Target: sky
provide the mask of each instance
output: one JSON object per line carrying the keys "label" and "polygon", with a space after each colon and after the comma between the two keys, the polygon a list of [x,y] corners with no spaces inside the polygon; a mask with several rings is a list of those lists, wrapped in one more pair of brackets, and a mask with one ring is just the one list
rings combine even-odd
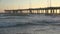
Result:
{"label": "sky", "polygon": [[[20,9],[33,8],[37,8],[46,7],[50,7],[50,0],[0,0],[0,12],[4,12],[5,9],[11,10],[12,9]],[[51,0],[51,6],[55,7],[59,7],[60,5],[60,0]]]}

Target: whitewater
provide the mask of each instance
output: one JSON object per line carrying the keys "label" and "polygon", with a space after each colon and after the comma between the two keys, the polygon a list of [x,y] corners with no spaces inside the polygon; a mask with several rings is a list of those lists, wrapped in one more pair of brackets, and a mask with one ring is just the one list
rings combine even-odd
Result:
{"label": "whitewater", "polygon": [[52,15],[48,16],[50,15],[46,15],[40,14],[42,15],[38,14],[34,14],[32,15],[33,14],[26,16],[0,16],[0,34],[60,34],[60,15],[56,16],[57,15],[50,16]]}

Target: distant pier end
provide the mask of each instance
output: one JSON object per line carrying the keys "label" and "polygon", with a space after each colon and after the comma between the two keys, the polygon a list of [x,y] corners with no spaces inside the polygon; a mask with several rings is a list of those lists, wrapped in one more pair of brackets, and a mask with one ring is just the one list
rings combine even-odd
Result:
{"label": "distant pier end", "polygon": [[23,9],[11,10],[5,10],[5,13],[14,14],[60,14],[60,7],[46,7],[44,8],[35,8]]}

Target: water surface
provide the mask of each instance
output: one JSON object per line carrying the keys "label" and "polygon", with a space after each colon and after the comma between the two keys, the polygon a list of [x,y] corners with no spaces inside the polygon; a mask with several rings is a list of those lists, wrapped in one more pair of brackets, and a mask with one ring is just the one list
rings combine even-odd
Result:
{"label": "water surface", "polygon": [[30,15],[28,16],[0,16],[0,34],[60,34],[60,16],[51,16],[39,15]]}

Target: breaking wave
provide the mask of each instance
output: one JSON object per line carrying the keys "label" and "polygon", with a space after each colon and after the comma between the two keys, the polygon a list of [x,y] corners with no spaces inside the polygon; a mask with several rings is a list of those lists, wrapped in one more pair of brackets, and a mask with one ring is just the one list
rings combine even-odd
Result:
{"label": "breaking wave", "polygon": [[32,15],[28,16],[3,16],[1,17],[0,15],[0,28],[7,27],[15,27],[19,26],[32,25],[38,25],[42,26],[45,25],[43,26],[48,25],[58,25],[59,27],[60,23],[60,16],[56,17],[57,16],[51,16],[39,15]]}

